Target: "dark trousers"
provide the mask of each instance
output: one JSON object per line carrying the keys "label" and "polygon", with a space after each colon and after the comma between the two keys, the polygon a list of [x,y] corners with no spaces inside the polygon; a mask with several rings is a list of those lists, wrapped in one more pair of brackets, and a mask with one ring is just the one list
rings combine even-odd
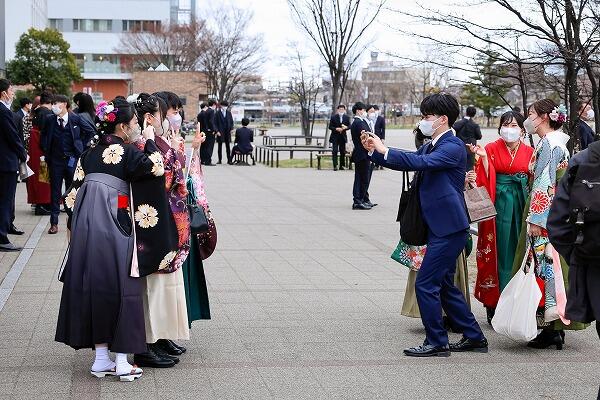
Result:
{"label": "dark trousers", "polygon": [[15,196],[17,184],[17,173],[16,172],[0,172],[0,244],[6,244],[10,243],[7,235],[13,221]]}
{"label": "dark trousers", "polygon": [[483,339],[483,334],[467,304],[462,292],[454,284],[454,277],[456,269],[456,260],[465,247],[467,240],[467,232],[463,231],[443,237],[436,237],[430,230],[427,245],[427,252],[417,276],[415,286],[416,296],[421,314],[421,319],[426,331],[426,337],[428,344],[435,346],[444,346],[448,344],[448,335],[442,320],[442,308],[450,319],[451,325],[461,329],[465,337],[475,340]]}
{"label": "dark trousers", "polygon": [[338,164],[338,151],[340,155],[340,161],[339,163],[340,167],[345,167],[346,143],[338,137],[334,137],[332,140],[332,159],[334,168],[336,168]]}
{"label": "dark trousers", "polygon": [[219,163],[222,163],[222,150],[223,144],[225,144],[227,160],[229,161],[231,158],[231,154],[230,141],[220,140],[218,140],[218,159]]}
{"label": "dark trousers", "polygon": [[62,190],[63,180],[67,190],[72,184],[75,167],[68,167],[68,159],[64,160],[51,160],[49,167],[49,172],[51,191],[51,214],[50,221],[51,225],[57,225],[60,212],[60,204],[63,191]]}
{"label": "dark trousers", "polygon": [[364,203],[368,200],[369,172],[371,163],[369,159],[358,161],[355,162],[354,176],[353,197],[354,204]]}
{"label": "dark trousers", "polygon": [[202,164],[212,164],[212,155],[214,150],[215,136],[215,132],[206,133],[206,141],[202,144],[200,152],[200,158]]}

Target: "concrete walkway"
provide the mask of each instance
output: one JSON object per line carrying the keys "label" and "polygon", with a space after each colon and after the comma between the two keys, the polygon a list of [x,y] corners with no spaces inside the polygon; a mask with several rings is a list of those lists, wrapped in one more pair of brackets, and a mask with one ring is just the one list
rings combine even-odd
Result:
{"label": "concrete walkway", "polygon": [[[88,375],[93,355],[89,350],[76,351],[53,341],[61,287],[56,277],[66,246],[63,213],[59,235],[47,236],[47,218],[33,217],[25,202],[24,185],[19,185],[17,225],[26,229],[29,236],[16,241],[21,244],[28,240],[31,255],[0,256],[1,271],[10,271],[1,287],[14,287],[0,313],[0,398],[37,399],[222,399],[285,399],[289,398],[320,399],[591,399],[597,396],[600,373],[600,346],[594,329],[567,334],[565,350],[531,350],[496,334],[485,324],[483,308],[473,299],[473,307],[490,342],[490,354],[455,354],[446,359],[413,359],[402,356],[403,348],[420,344],[424,336],[420,321],[399,316],[408,270],[388,258],[399,237],[395,219],[399,195],[401,174],[390,171],[374,172],[370,198],[381,204],[372,211],[351,211],[352,172],[217,166],[206,168],[208,195],[219,229],[218,251],[205,263],[213,320],[195,322],[186,354],[175,368],[168,370],[146,370],[142,379],[133,383],[121,383],[109,378],[99,380]],[[17,277],[19,258],[24,271]]]}

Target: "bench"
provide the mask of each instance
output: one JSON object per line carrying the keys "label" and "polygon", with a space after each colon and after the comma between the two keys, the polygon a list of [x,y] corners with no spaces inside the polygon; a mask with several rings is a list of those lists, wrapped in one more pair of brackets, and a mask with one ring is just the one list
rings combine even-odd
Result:
{"label": "bench", "polygon": [[250,165],[248,162],[248,158],[249,156],[252,160],[252,165],[255,165],[255,159],[251,153],[243,154],[237,153],[235,154],[234,155],[234,164],[237,165]]}
{"label": "bench", "polygon": [[293,159],[293,152],[307,152],[310,154],[309,163],[310,167],[313,168],[313,153],[320,154],[331,151],[321,146],[279,146],[257,145],[255,149],[256,160],[268,166],[279,168],[279,153],[282,151],[289,151],[291,156],[290,158]]}
{"label": "bench", "polygon": [[[332,158],[332,154],[322,153],[320,153],[316,155],[317,161],[317,170],[321,170],[321,159],[324,158]],[[349,170],[352,170],[352,165],[351,154],[347,153],[344,155],[346,163],[345,161],[345,163],[348,167]]]}

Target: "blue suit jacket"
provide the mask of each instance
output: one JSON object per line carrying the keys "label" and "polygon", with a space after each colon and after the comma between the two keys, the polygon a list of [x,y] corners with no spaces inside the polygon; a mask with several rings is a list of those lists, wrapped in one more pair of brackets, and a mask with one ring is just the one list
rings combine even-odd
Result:
{"label": "blue suit jacket", "polygon": [[[91,139],[96,133],[95,129],[86,119],[82,118],[77,114],[69,112],[67,126],[70,127],[71,132],[75,149],[75,157],[80,157],[83,152],[87,147]],[[57,117],[53,114],[49,114],[46,118],[41,134],[41,146],[44,153],[47,158],[51,156],[53,151],[52,146],[52,136],[54,133],[54,128],[58,126]],[[63,149],[57,149],[58,153],[62,153]]]}
{"label": "blue suit jacket", "polygon": [[26,160],[27,154],[20,136],[18,132],[18,128],[15,122],[15,115],[4,104],[0,102],[0,172],[12,172],[16,173],[19,169],[19,163]]}
{"label": "blue suit jacket", "polygon": [[449,131],[442,135],[431,152],[427,154],[430,145],[424,145],[416,152],[408,152],[396,149],[390,148],[386,161],[382,154],[376,152],[371,156],[374,162],[390,169],[408,171],[423,171],[422,179],[419,190],[423,217],[432,233],[439,238],[462,231],[467,231],[469,225],[464,198],[465,167],[467,154],[464,143]]}
{"label": "blue suit jacket", "polygon": [[350,128],[352,141],[353,141],[354,149],[352,153],[352,161],[356,163],[364,160],[368,160],[369,156],[367,151],[362,145],[360,136],[362,131],[371,131],[369,124],[361,118],[355,117],[352,123]]}

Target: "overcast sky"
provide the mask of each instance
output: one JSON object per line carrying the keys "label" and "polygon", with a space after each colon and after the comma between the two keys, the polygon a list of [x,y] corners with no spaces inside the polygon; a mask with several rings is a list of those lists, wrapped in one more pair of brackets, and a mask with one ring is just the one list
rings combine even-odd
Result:
{"label": "overcast sky", "polygon": [[[290,74],[290,70],[284,64],[282,57],[289,53],[288,44],[293,41],[305,46],[310,42],[292,20],[290,11],[286,0],[234,0],[222,0],[219,4],[231,3],[240,8],[251,8],[254,13],[254,20],[249,28],[250,32],[263,34],[269,57],[268,61],[263,68],[263,77],[268,81],[286,80]],[[403,20],[394,12],[387,10],[383,10],[378,21],[368,32],[366,37],[371,39],[369,47],[361,59],[361,67],[368,63],[370,56],[370,51],[380,51],[380,59],[393,59],[382,53],[394,53],[414,55],[423,55],[425,48],[417,44],[414,40],[398,34],[393,28],[397,26],[408,27],[415,30],[428,29],[412,21]],[[457,11],[480,23],[493,23],[498,22],[498,14],[493,7],[488,5],[473,9],[466,9],[451,0],[428,0],[424,3],[429,7],[440,9]],[[388,0],[386,6],[392,9],[418,10],[416,0]],[[315,54],[309,48],[305,48],[306,54]],[[320,61],[316,56],[312,56],[312,60],[316,62]],[[202,5],[198,13],[202,16]],[[364,4],[368,4],[370,0],[365,0]]]}

